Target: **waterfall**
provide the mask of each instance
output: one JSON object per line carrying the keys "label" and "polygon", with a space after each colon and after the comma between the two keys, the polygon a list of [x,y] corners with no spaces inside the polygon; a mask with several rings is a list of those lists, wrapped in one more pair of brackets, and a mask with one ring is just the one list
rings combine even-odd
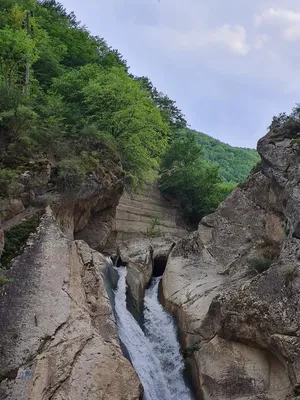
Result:
{"label": "waterfall", "polygon": [[[120,267],[118,270],[119,277],[118,286],[115,292],[115,310],[117,318],[117,322],[120,339],[125,346],[129,354],[132,363],[139,377],[144,389],[144,400],[187,400],[192,398],[185,385],[182,377],[183,363],[179,351],[179,345],[177,341],[175,330],[172,319],[162,308],[157,307],[155,303],[159,305],[157,297],[158,281],[147,291],[147,295],[145,299],[146,306],[145,310],[146,328],[147,333],[146,335],[126,307],[126,277],[127,271],[125,267]],[[159,343],[154,343],[157,337],[160,328]],[[155,323],[162,324],[167,324],[167,326],[162,325],[154,327]],[[162,347],[164,347],[163,354],[158,354]],[[160,315],[155,315],[157,311]]]}
{"label": "waterfall", "polygon": [[171,393],[171,400],[191,400],[191,394],[189,389],[186,385],[183,378],[184,366],[184,362],[180,350],[180,346],[177,337],[177,330],[172,316],[165,311],[158,298],[158,289],[161,277],[153,278],[153,279],[150,287],[146,290],[144,302],[145,304],[144,312],[145,324],[145,333],[153,347],[154,353],[159,360],[162,368],[167,385]]}

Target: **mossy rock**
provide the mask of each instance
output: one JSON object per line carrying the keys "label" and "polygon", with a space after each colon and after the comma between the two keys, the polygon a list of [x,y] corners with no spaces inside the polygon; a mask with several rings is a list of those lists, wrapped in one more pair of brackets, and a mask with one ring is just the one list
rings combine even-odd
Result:
{"label": "mossy rock", "polygon": [[5,242],[4,247],[0,261],[2,268],[7,269],[9,268],[11,262],[15,257],[21,253],[26,244],[29,235],[35,231],[39,224],[39,218],[33,218],[27,220],[5,232]]}

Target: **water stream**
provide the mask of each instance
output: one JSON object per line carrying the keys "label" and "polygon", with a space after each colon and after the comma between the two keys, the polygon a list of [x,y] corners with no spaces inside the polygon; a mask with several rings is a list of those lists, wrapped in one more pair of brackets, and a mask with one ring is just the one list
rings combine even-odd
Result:
{"label": "water stream", "polygon": [[172,318],[169,314],[165,312],[158,299],[158,288],[160,278],[154,278],[150,288],[146,290],[144,315],[145,321],[145,333],[141,328],[126,307],[126,277],[127,271],[125,267],[120,267],[118,270],[119,277],[118,286],[115,292],[115,309],[120,339],[125,346],[127,350],[133,365],[140,379],[144,389],[144,400],[191,400],[192,396],[183,379],[183,372],[184,364],[180,353],[180,349],[176,333],[176,329]]}

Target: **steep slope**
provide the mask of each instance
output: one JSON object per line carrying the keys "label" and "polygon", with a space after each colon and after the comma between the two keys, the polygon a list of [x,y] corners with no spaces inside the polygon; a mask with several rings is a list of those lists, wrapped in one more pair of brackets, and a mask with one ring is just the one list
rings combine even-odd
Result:
{"label": "steep slope", "polygon": [[299,302],[300,276],[299,260],[300,248],[299,236],[300,216],[299,172],[300,154],[297,140],[272,131],[258,142],[258,151],[262,158],[261,170],[254,173],[223,202],[214,214],[203,218],[196,232],[179,241],[171,252],[163,279],[163,293],[165,306],[177,316],[179,322],[181,338],[185,348],[198,398],[202,400],[214,399],[223,400],[254,400],[258,399],[279,400],[296,398],[300,392],[300,334],[299,330],[300,312]]}

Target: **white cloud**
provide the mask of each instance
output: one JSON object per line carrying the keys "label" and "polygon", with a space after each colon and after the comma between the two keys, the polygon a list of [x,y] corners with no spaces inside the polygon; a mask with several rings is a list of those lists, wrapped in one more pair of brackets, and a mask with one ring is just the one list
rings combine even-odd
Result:
{"label": "white cloud", "polygon": [[260,34],[256,36],[254,40],[254,48],[259,50],[265,47],[266,44],[269,40],[269,36],[265,34]]}
{"label": "white cloud", "polygon": [[283,38],[288,41],[293,41],[299,39],[300,39],[300,24],[298,25],[292,26],[287,28],[283,30]]}
{"label": "white cloud", "polygon": [[270,8],[266,10],[260,15],[258,17],[257,15],[255,20],[258,27],[266,24],[270,24],[279,26],[280,32],[283,39],[287,41],[292,41],[300,39],[300,12],[295,11],[281,8]]}
{"label": "white cloud", "polygon": [[186,31],[173,30],[166,28],[160,28],[156,29],[156,36],[167,41],[172,45],[176,47],[176,50],[183,51],[193,51],[203,48],[208,48],[217,47],[229,50],[229,51],[240,55],[244,55],[248,54],[250,47],[247,42],[247,34],[245,28],[240,25],[233,25],[223,24],[225,25],[212,30],[202,30],[198,28]]}
{"label": "white cloud", "polygon": [[256,24],[259,25],[263,24],[265,22],[296,24],[300,24],[300,13],[290,10],[279,8],[270,8],[266,10],[259,16],[256,16]]}
{"label": "white cloud", "polygon": [[233,52],[238,54],[245,55],[249,52],[249,46],[247,43],[247,36],[246,31],[244,27],[240,25],[231,26],[226,24],[221,27],[215,30],[208,33],[206,39],[208,44],[215,44],[229,49]]}

